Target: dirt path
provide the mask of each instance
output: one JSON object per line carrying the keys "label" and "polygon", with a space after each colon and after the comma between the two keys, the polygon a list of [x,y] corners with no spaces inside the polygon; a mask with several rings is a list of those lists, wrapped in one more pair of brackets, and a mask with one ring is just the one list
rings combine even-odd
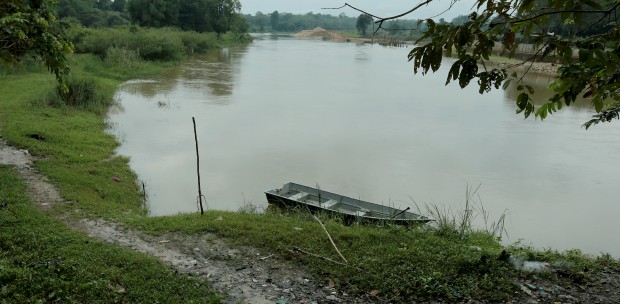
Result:
{"label": "dirt path", "polygon": [[[299,266],[279,261],[270,252],[260,252],[253,248],[232,248],[214,234],[194,235],[190,236],[172,233],[160,236],[150,236],[134,230],[124,229],[115,223],[101,219],[95,220],[84,219],[77,221],[61,216],[56,216],[74,229],[81,231],[96,239],[115,244],[156,257],[177,271],[202,278],[212,282],[214,288],[226,297],[226,303],[274,303],[279,300],[283,303],[370,303],[372,299],[364,298],[355,298],[312,280],[311,276]],[[33,165],[34,158],[25,150],[19,150],[9,146],[0,137],[0,163],[15,166],[20,177],[26,182],[29,193],[34,203],[44,210],[50,211],[53,205],[65,203],[55,188],[46,177],[37,172]]]}

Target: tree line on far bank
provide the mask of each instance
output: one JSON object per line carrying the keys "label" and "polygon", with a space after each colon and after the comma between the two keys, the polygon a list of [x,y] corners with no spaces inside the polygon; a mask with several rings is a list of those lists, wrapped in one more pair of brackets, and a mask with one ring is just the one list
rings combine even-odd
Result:
{"label": "tree line on far bank", "polygon": [[[249,26],[249,32],[283,32],[287,33],[313,29],[317,27],[332,31],[347,32],[353,34],[357,33],[361,36],[366,36],[372,34],[372,23],[363,15],[351,17],[343,13],[337,15],[314,13],[310,12],[305,14],[295,14],[284,12],[280,12],[276,10],[270,13],[257,12],[254,14],[247,14],[243,15]],[[393,20],[385,23],[382,30],[376,34],[380,36],[396,36],[403,39],[414,39],[420,35],[420,33],[426,29],[426,23],[419,20],[406,20]],[[361,17],[365,22],[359,23]]]}
{"label": "tree line on far bank", "polygon": [[89,27],[109,27],[134,24],[146,27],[172,27],[199,32],[214,32],[221,34],[230,31],[241,33],[247,32],[248,28],[247,23],[240,13],[241,5],[238,0],[113,0],[59,0],[56,8],[56,12],[59,18],[72,18],[77,20],[83,25]]}

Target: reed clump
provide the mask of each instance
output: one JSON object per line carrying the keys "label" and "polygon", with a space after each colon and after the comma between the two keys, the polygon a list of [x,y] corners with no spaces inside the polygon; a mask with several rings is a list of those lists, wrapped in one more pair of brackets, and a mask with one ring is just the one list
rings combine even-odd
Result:
{"label": "reed clump", "polygon": [[103,85],[94,77],[82,74],[68,76],[64,87],[57,86],[51,89],[46,92],[42,92],[30,102],[36,106],[44,105],[56,108],[65,108],[67,107],[100,114],[103,114],[113,102]]}
{"label": "reed clump", "polygon": [[104,62],[105,66],[109,67],[122,66],[129,68],[138,68],[141,66],[142,60],[139,53],[139,50],[132,50],[119,47],[113,46],[108,48],[105,55]]}
{"label": "reed clump", "polygon": [[490,218],[490,214],[484,207],[479,192],[481,185],[474,187],[467,185],[466,189],[464,206],[462,210],[455,210],[449,207],[433,203],[426,203],[421,206],[411,199],[418,213],[425,215],[435,220],[431,224],[438,234],[447,236],[452,235],[463,239],[472,233],[481,232],[486,234],[499,240],[504,236],[508,235],[505,226],[507,211],[504,211],[494,222]]}

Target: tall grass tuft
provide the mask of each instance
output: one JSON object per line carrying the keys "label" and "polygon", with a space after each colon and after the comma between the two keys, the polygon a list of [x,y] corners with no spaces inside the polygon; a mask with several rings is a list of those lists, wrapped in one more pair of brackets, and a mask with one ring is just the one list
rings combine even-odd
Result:
{"label": "tall grass tuft", "polygon": [[93,78],[82,76],[77,76],[73,77],[70,77],[67,83],[68,90],[64,91],[59,88],[55,90],[60,99],[65,105],[82,109],[93,111],[97,111],[101,109],[106,109],[111,104],[112,100],[108,99],[105,95],[101,93],[102,89],[98,84],[98,82]]}
{"label": "tall grass tuft", "polygon": [[46,105],[58,108],[68,107],[93,112],[102,115],[113,102],[113,99],[109,98],[107,91],[96,78],[84,75],[72,75],[67,80],[65,90],[57,85],[55,89],[42,94],[31,102],[35,105]]}
{"label": "tall grass tuft", "polygon": [[[475,189],[471,186],[467,185],[466,190],[464,210],[452,210],[451,208],[432,203],[424,204],[422,209],[412,200],[419,213],[426,213],[429,217],[434,219],[434,226],[438,234],[445,236],[454,236],[460,238],[465,238],[470,234],[476,232],[483,232],[495,238],[501,239],[503,235],[507,235],[507,231],[505,227],[506,212],[502,213],[497,220],[491,222],[489,212],[485,209],[478,192],[481,185],[478,185]],[[478,228],[473,222],[481,216],[483,228]]]}
{"label": "tall grass tuft", "polygon": [[105,55],[104,62],[105,66],[108,67],[122,66],[128,68],[137,68],[141,65],[142,61],[138,50],[130,50],[123,48],[113,46],[108,48]]}

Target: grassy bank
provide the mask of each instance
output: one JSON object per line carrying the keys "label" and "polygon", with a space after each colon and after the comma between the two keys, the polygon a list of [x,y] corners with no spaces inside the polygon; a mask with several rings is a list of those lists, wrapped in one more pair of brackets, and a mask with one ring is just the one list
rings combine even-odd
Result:
{"label": "grassy bank", "polygon": [[[381,301],[404,303],[419,301],[439,300],[450,303],[473,299],[489,301],[495,303],[518,299],[522,296],[521,282],[542,279],[560,284],[582,285],[594,280],[601,271],[611,269],[620,269],[618,261],[608,256],[588,259],[578,249],[561,253],[553,250],[542,251],[518,245],[506,247],[500,244],[499,238],[491,230],[479,230],[473,224],[472,217],[455,217],[446,214],[436,215],[447,220],[432,226],[426,225],[416,227],[343,225],[341,220],[319,216],[330,236],[323,229],[320,223],[306,213],[282,213],[278,210],[269,210],[265,213],[259,214],[239,212],[209,211],[203,216],[196,214],[160,217],[135,217],[126,221],[129,225],[151,234],[165,234],[171,232],[198,235],[214,233],[227,239],[234,244],[258,248],[266,255],[272,254],[277,257],[308,268],[318,281],[328,285],[331,281],[337,289],[358,294],[369,294]],[[514,264],[528,260],[549,263],[555,272],[530,272],[517,269]],[[330,237],[346,261],[341,258],[332,244]]]}
{"label": "grassy bank", "polygon": [[198,303],[219,303],[220,299],[212,292],[207,283],[174,273],[165,265],[156,259],[92,239],[74,231],[33,206],[27,197],[25,187],[10,167],[0,165],[0,303]]}
{"label": "grassy bank", "polygon": [[[2,136],[12,145],[29,150],[31,154],[43,158],[36,163],[40,171],[52,179],[67,200],[75,202],[75,206],[86,211],[92,216],[109,217],[122,211],[136,212],[139,208],[140,194],[134,182],[135,174],[128,168],[128,160],[114,155],[114,149],[119,145],[114,137],[105,133],[105,105],[111,103],[116,86],[125,78],[142,77],[159,73],[172,63],[150,63],[148,69],[144,69],[139,72],[127,71],[122,76],[107,77],[100,75],[96,75],[94,71],[105,69],[101,60],[92,55],[77,55],[72,58],[73,77],[80,74],[81,80],[88,79],[95,81],[97,98],[105,100],[104,105],[88,111],[88,106],[75,106],[53,105],[56,82],[46,71],[36,72],[30,71],[22,73],[0,76],[2,94],[0,98],[0,127]],[[124,182],[118,183],[111,179],[115,176]]]}
{"label": "grassy bank", "polygon": [[[164,217],[145,217],[142,208],[142,195],[127,159],[113,154],[119,142],[105,131],[105,114],[116,88],[123,80],[156,76],[179,61],[147,61],[120,36],[132,37],[127,32],[112,32],[78,34],[83,48],[88,44],[88,35],[101,35],[114,41],[92,54],[80,54],[72,57],[74,80],[70,83],[71,95],[63,97],[56,94],[54,79],[46,71],[33,65],[5,72],[0,77],[0,132],[11,144],[28,150],[40,159],[35,164],[59,189],[64,198],[72,202],[56,209],[58,213],[78,217],[104,217],[153,234],[176,232],[187,234],[215,233],[235,244],[257,247],[280,258],[309,267],[316,279],[350,292],[371,294],[387,301],[402,301],[438,299],[450,302],[480,299],[496,302],[511,299],[519,293],[518,278],[536,276],[519,272],[502,258],[502,250],[507,250],[525,260],[562,262],[569,278],[586,282],[590,274],[605,266],[619,267],[617,261],[610,259],[589,259],[574,251],[562,254],[551,251],[542,252],[524,248],[504,248],[492,234],[475,230],[468,220],[442,223],[438,229],[424,226],[407,229],[396,227],[343,226],[337,219],[322,218],[327,230],[347,261],[340,260],[321,225],[305,214],[285,215],[273,210],[264,214],[211,211],[202,216],[193,214]],[[34,300],[50,293],[60,284],[72,293],[81,293],[81,285],[101,278],[102,282],[84,286],[87,295],[108,292],[106,302],[131,300],[156,287],[148,282],[134,282],[131,276],[151,277],[161,270],[159,284],[165,287],[161,294],[153,295],[151,303],[166,297],[167,285],[177,286],[185,297],[164,302],[181,302],[201,299],[210,293],[202,284],[189,289],[195,281],[166,272],[159,263],[146,259],[143,266],[135,266],[141,256],[95,242],[70,231],[34,209],[23,199],[23,188],[6,167],[2,167],[2,189],[17,189],[16,193],[2,192],[13,207],[0,210],[4,227],[1,236],[7,245],[0,266],[12,273],[2,283],[17,281],[24,286],[31,275],[42,278],[37,294],[24,294],[12,289],[6,295],[14,299]],[[22,269],[26,265],[37,265],[41,261],[47,268]],[[112,256],[110,266],[100,262],[101,256]],[[121,273],[124,266],[131,272],[126,279]],[[89,298],[75,298],[75,302],[90,302]],[[94,257],[91,262],[85,257],[92,252]],[[94,275],[78,273],[82,268]],[[117,300],[116,296],[129,296]],[[133,288],[130,298],[128,288]]]}
{"label": "grassy bank", "polygon": [[[166,60],[155,60],[123,43],[139,37],[158,37],[160,42],[180,32],[171,29],[159,30],[135,29],[133,33],[122,29],[104,29],[100,30],[73,28],[81,33],[74,37],[79,53],[70,57],[71,74],[68,84],[69,92],[57,92],[55,80],[43,66],[27,59],[18,66],[0,69],[0,134],[9,144],[25,149],[39,159],[36,163],[37,169],[50,178],[70,204],[54,209],[60,214],[73,214],[77,217],[101,217],[118,219],[124,216],[139,216],[143,214],[142,197],[126,158],[113,155],[118,143],[114,137],[105,133],[105,117],[118,84],[128,79],[156,77],[190,55],[244,42],[228,36],[216,39],[214,34],[185,33],[166,43],[174,47],[176,43],[181,46],[181,53],[173,49],[176,55]],[[9,167],[1,166],[0,171],[0,283],[0,303],[54,302],[103,303],[121,302],[126,303],[220,303],[219,299],[206,283],[176,274],[157,259],[99,242],[75,232],[37,209],[26,198],[25,189]],[[107,46],[102,54],[84,53],[80,48],[93,45],[103,39],[117,39],[115,43]],[[143,40],[132,45],[137,48],[146,48],[148,41]],[[191,48],[193,42],[200,44],[199,48]]]}
{"label": "grassy bank", "polygon": [[[508,299],[512,296],[513,285],[510,279],[513,273],[508,264],[499,262],[497,257],[502,249],[495,239],[484,233],[469,233],[465,235],[443,233],[425,226],[414,228],[391,227],[345,226],[338,220],[323,218],[325,226],[339,250],[347,261],[346,265],[336,252],[320,224],[310,217],[303,214],[284,215],[276,211],[263,214],[246,214],[212,211],[202,217],[193,214],[170,217],[135,218],[131,221],[132,225],[150,233],[164,233],[170,231],[179,231],[191,234],[213,232],[229,239],[236,244],[256,247],[268,254],[273,254],[298,264],[308,266],[318,279],[326,284],[331,278],[338,289],[365,294],[371,293],[385,300],[406,302],[415,299],[446,299],[452,301],[464,298]],[[326,257],[333,261],[319,258],[315,255]]]}
{"label": "grassy bank", "polygon": [[223,35],[219,40],[214,33],[201,34],[170,29],[147,29],[134,27],[103,29],[90,29],[77,26],[69,29],[68,33],[78,52],[70,58],[71,72],[68,84],[69,91],[65,93],[57,92],[54,78],[37,63],[29,62],[12,69],[0,69],[0,132],[11,145],[29,150],[31,154],[43,158],[37,162],[37,167],[59,187],[64,198],[75,203],[71,208],[83,210],[87,216],[113,218],[123,214],[139,214],[142,210],[142,196],[136,183],[136,177],[128,165],[128,159],[113,154],[119,143],[113,136],[105,133],[106,126],[105,117],[109,106],[113,104],[113,96],[118,85],[124,80],[154,77],[179,64],[179,60],[191,55],[203,53],[223,47],[247,42],[246,38],[233,34]]}

